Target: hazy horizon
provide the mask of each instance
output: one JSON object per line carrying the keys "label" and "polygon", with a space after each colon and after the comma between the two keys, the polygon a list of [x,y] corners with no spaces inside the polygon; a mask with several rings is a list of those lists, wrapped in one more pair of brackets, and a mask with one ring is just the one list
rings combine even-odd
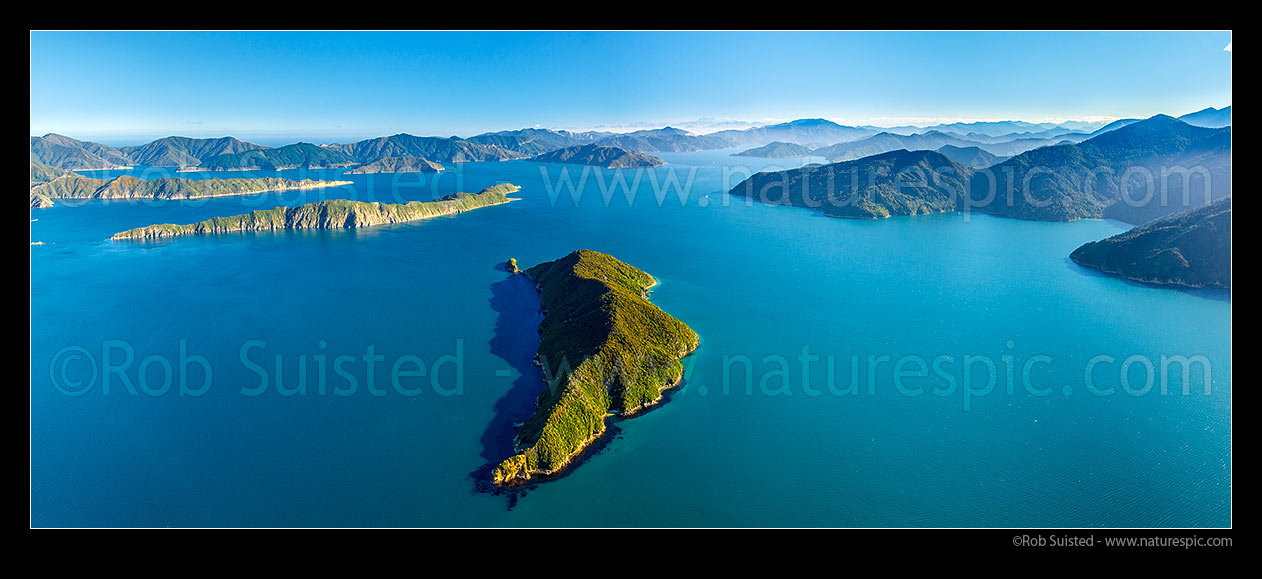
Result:
{"label": "hazy horizon", "polygon": [[31,135],[54,133],[111,144],[133,144],[171,135],[196,137],[227,136],[264,141],[342,142],[400,133],[428,136],[470,136],[492,131],[538,128],[623,132],[671,125],[699,134],[805,118],[825,118],[842,125],[891,127],[977,121],[1106,121],[1165,113],[1173,116],[1231,105],[1230,32],[234,32],[32,32],[31,36]]}
{"label": "hazy horizon", "polygon": [[[507,127],[479,133],[452,135],[418,133],[398,130],[377,134],[362,134],[350,133],[343,135],[305,135],[300,133],[250,134],[183,132],[99,135],[85,135],[63,130],[32,131],[31,137],[38,137],[53,133],[85,141],[89,141],[117,147],[141,144],[172,136],[206,139],[231,137],[267,146],[279,146],[300,142],[309,142],[318,144],[346,143],[403,133],[426,137],[447,137],[456,136],[466,138],[490,132],[536,129],[578,132],[593,131],[623,133],[671,127],[702,135],[728,130],[738,130],[780,124],[797,120],[823,118],[838,124],[845,124],[825,117],[809,116],[793,119],[778,119],[763,121],[728,121],[729,126],[707,126],[698,129],[697,121],[654,123],[641,122],[617,125],[599,125],[591,127]],[[1039,120],[1017,119],[943,119],[932,122],[876,125],[872,124],[846,125],[865,128],[894,129],[912,127],[923,129],[946,124],[956,124],[1011,122],[1063,125],[1071,123],[1091,123],[1102,126],[1119,119],[1130,118],[1147,118],[1154,115],[1135,116],[1100,119],[1057,119]],[[1228,103],[1224,105],[1203,107],[1192,111],[1155,113],[1178,117],[1210,108],[1221,109],[1232,106]]]}

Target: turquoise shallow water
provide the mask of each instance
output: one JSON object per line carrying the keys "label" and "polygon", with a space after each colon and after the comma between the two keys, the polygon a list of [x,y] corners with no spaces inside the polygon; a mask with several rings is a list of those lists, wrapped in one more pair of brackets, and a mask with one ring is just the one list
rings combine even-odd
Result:
{"label": "turquoise shallow water", "polygon": [[[32,211],[31,286],[31,517],[35,526],[1230,526],[1231,304],[1225,292],[1181,291],[1134,284],[1081,269],[1066,259],[1076,246],[1123,230],[1112,222],[1040,223],[951,214],[863,222],[824,218],[808,210],[752,204],[721,193],[744,175],[732,165],[790,166],[801,161],[744,159],[708,152],[663,155],[672,164],[643,173],[632,204],[617,190],[605,204],[599,172],[589,174],[580,199],[548,193],[562,166],[517,162],[469,164],[435,177],[351,176],[356,185],[335,189],[179,204],[92,203]],[[537,301],[530,284],[501,270],[508,256],[527,267],[581,248],[608,252],[660,279],[651,299],[700,333],[703,346],[687,360],[686,385],[657,410],[618,424],[619,433],[569,475],[531,489],[516,500],[479,491],[475,475],[505,453],[504,443],[540,386],[533,365]],[[330,197],[393,201],[475,190],[499,182],[522,184],[521,201],[431,221],[353,231],[242,234],[138,244],[106,241],[113,232],[157,222],[183,222]],[[1148,360],[1159,375],[1161,356],[1203,356],[1211,371],[1208,396],[1198,370],[1186,396],[1175,370],[1170,393],[1127,394],[1119,370],[1130,356],[1128,385],[1140,389]],[[156,394],[141,391],[139,365],[148,356],[146,385],[160,387],[164,359],[179,376],[181,340],[186,354],[203,357],[213,376],[203,395]],[[392,389],[389,365],[415,355],[428,374],[400,379],[408,394]],[[672,190],[659,205],[652,186],[673,174],[691,185],[683,205]],[[370,393],[364,356],[370,346],[382,358],[372,379],[386,394]],[[349,396],[331,361],[341,355],[359,387]],[[307,368],[307,394],[281,395],[274,387],[300,384],[299,367]],[[967,397],[963,390],[987,386],[987,360],[996,365],[992,392]],[[189,362],[186,382],[195,389],[205,382],[201,364]],[[283,176],[336,177],[341,171],[286,171]],[[327,392],[318,393],[318,356],[324,356]],[[1093,376],[1094,395],[1084,382],[1084,368],[1099,355]],[[1028,378],[1039,394],[1025,389],[1021,370],[1038,355]],[[915,359],[941,364],[917,376]],[[1014,392],[1006,392],[1006,366],[1014,367]],[[857,364],[858,392],[845,393]],[[72,379],[92,387],[73,397]],[[263,373],[268,391],[252,397]]]}

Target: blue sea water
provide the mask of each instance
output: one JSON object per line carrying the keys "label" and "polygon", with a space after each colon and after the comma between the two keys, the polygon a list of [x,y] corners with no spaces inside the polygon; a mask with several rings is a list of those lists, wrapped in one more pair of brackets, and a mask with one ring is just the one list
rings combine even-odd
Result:
{"label": "blue sea water", "polygon": [[[801,164],[801,160],[760,160],[705,152],[665,154],[668,166],[621,174],[639,187],[602,194],[615,172],[590,169],[578,199],[555,186],[563,169],[577,185],[585,168],[523,162],[469,163],[437,175],[348,175],[354,186],[182,203],[92,202],[31,211],[31,252],[31,524],[37,526],[799,526],[884,527],[1055,526],[1229,526],[1231,519],[1231,303],[1227,292],[1177,290],[1135,284],[1078,267],[1066,258],[1076,246],[1124,230],[1114,222],[1038,223],[959,213],[868,221],[829,219],[807,209],[754,204],[722,193],[751,170]],[[543,384],[531,358],[537,345],[538,301],[531,283],[502,270],[507,257],[529,266],[583,248],[607,252],[656,276],[653,301],[698,331],[703,343],[686,361],[686,381],[659,409],[616,424],[616,433],[567,475],[513,496],[484,492],[485,468],[508,455],[507,442]],[[502,181],[523,186],[517,202],[423,222],[356,230],[232,234],[141,243],[108,241],[118,231],[159,222],[180,223],[327,198],[398,201],[480,189]],[[1161,380],[1162,356],[1196,359],[1185,395],[1178,368]],[[284,171],[282,177],[335,178],[342,171]],[[672,175],[688,187],[670,189],[660,203],[654,193]],[[129,172],[150,178],[164,173],[141,168]]]}

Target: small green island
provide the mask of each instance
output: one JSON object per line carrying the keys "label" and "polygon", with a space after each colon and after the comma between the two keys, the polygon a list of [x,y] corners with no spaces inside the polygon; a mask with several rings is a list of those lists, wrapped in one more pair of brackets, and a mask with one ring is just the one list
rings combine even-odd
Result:
{"label": "small green island", "polygon": [[[264,178],[196,179],[169,178],[143,179],[128,175],[121,175],[112,179],[98,179],[67,171],[54,175],[54,168],[32,162],[32,186],[30,192],[32,208],[39,206],[51,206],[54,199],[180,200],[323,188],[350,185],[351,181],[296,180],[268,177]],[[43,181],[37,183],[37,177]]]}
{"label": "small green island", "polygon": [[218,217],[188,225],[160,224],[137,228],[114,234],[113,240],[139,240],[164,238],[185,235],[218,234],[245,231],[258,231],[355,228],[408,222],[455,214],[479,208],[502,204],[517,200],[508,196],[521,188],[510,183],[490,186],[476,194],[456,193],[426,202],[413,201],[395,204],[336,199],[289,207],[282,206],[229,217]]}
{"label": "small green island", "polygon": [[530,159],[535,162],[546,163],[580,164],[608,168],[624,168],[653,167],[665,165],[665,161],[657,157],[619,147],[593,144],[563,148],[539,155]]}
{"label": "small green island", "polygon": [[[581,249],[559,259],[534,266],[521,273],[536,282],[545,316],[539,327],[541,337],[535,360],[545,373],[545,387],[536,400],[536,412],[522,424],[514,441],[514,454],[494,468],[491,482],[500,487],[520,486],[534,479],[558,474],[606,431],[606,421],[612,416],[630,417],[661,401],[664,391],[681,383],[684,371],[680,359],[696,349],[700,339],[693,330],[646,299],[649,291],[657,282],[652,276],[609,255]],[[516,260],[510,260],[510,271],[516,268]]]}
{"label": "small green island", "polygon": [[428,160],[422,157],[410,156],[399,156],[397,157],[384,157],[370,163],[367,163],[346,171],[345,174],[409,173],[432,173],[444,170],[443,165]]}
{"label": "small green island", "polygon": [[1175,213],[1140,226],[1118,235],[1082,245],[1070,254],[1070,259],[1080,265],[1143,283],[1201,288],[1206,287],[1231,288],[1231,197],[1227,196],[1205,205]]}
{"label": "small green island", "polygon": [[967,194],[972,171],[938,152],[899,150],[854,160],[822,165],[812,165],[785,171],[757,173],[728,191],[731,195],[749,197],[768,204],[807,207],[819,210],[828,217],[871,219],[956,211]]}

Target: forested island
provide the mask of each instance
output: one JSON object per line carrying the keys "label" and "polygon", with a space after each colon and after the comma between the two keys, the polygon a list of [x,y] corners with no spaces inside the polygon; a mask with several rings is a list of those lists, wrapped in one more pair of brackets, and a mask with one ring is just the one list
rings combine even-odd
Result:
{"label": "forested island", "polygon": [[282,206],[229,217],[218,217],[188,225],[160,224],[137,228],[115,234],[111,239],[118,240],[157,239],[184,235],[215,234],[243,231],[258,231],[355,228],[422,220],[510,202],[516,199],[507,196],[521,189],[517,185],[501,184],[489,187],[475,194],[455,193],[427,202],[411,201],[406,203],[392,204],[336,199],[289,207]]}
{"label": "forested island", "polygon": [[1071,253],[1070,257],[1075,263],[1129,279],[1154,284],[1183,286],[1196,288],[1212,286],[1231,289],[1231,197],[1227,196],[1203,206],[1169,215],[1110,238],[1085,244]]}
{"label": "forested island", "polygon": [[695,350],[699,342],[696,332],[646,299],[650,288],[657,284],[652,276],[609,255],[582,249],[559,259],[534,266],[523,273],[537,283],[545,316],[539,327],[541,338],[535,360],[544,370],[546,385],[537,399],[535,413],[522,424],[514,442],[515,455],[501,462],[492,472],[492,482],[499,487],[519,486],[539,477],[555,475],[605,432],[609,415],[628,417],[662,400],[663,391],[680,383],[684,372],[680,359]]}

